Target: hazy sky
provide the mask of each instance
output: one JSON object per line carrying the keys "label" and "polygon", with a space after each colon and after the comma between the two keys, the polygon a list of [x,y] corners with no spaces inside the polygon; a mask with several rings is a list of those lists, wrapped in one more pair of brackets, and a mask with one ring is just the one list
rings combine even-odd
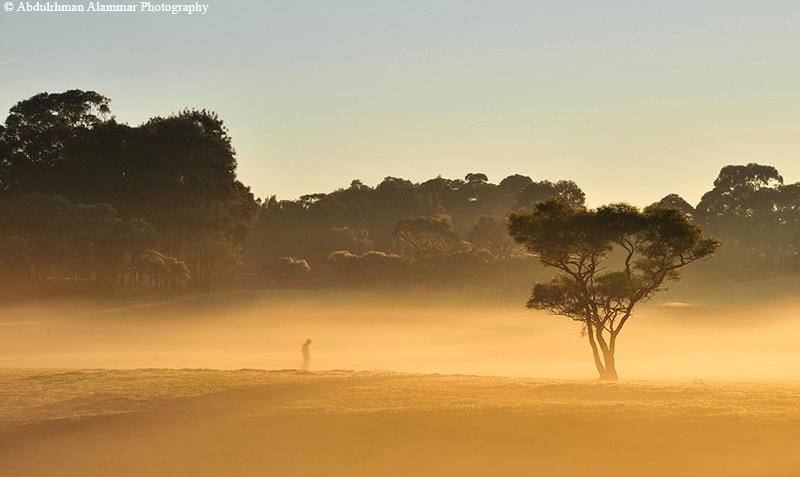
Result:
{"label": "hazy sky", "polygon": [[[131,13],[49,13],[0,11],[0,107],[3,117],[12,105],[39,92],[59,92],[74,88],[96,91],[112,98],[111,108],[119,121],[137,125],[152,116],[170,114],[186,107],[216,110],[229,127],[238,153],[240,179],[258,195],[287,198],[344,187],[357,178],[373,186],[389,175],[420,181],[439,175],[459,179],[469,172],[485,172],[494,183],[513,172],[550,180],[573,179],[586,191],[590,205],[625,200],[643,206],[675,191],[696,204],[724,165],[752,162],[775,165],[789,183],[800,180],[800,1],[617,1],[378,1],[286,1],[206,0],[207,14]],[[112,4],[142,4],[118,0]]]}

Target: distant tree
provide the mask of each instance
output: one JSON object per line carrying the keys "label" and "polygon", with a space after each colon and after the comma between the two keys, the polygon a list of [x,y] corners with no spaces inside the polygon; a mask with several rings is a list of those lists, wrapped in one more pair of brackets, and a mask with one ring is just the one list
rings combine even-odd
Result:
{"label": "distant tree", "polygon": [[415,187],[413,182],[401,178],[391,177],[386,177],[374,190],[374,195],[377,200],[385,205],[393,207],[406,207],[407,203],[411,202],[415,192]]}
{"label": "distant tree", "polygon": [[328,255],[334,251],[346,250],[356,254],[362,254],[374,249],[374,242],[370,239],[368,231],[361,229],[357,229],[350,227],[333,227],[324,237],[331,251]]}
{"label": "distant tree", "polygon": [[737,217],[741,218],[750,216],[757,207],[781,185],[783,184],[783,178],[773,166],[762,165],[751,163],[746,165],[730,165],[723,168],[714,183],[714,188],[703,196],[696,209],[699,219],[710,225],[716,225]]}
{"label": "distant tree", "polygon": [[121,202],[127,215],[142,217],[154,226],[163,239],[162,246],[163,251],[186,263],[192,274],[191,284],[194,289],[207,290],[211,287],[213,271],[226,269],[236,264],[236,257],[255,220],[259,206],[249,189],[236,179],[236,165],[235,153],[227,130],[217,115],[208,111],[187,110],[166,118],[154,118],[140,127],[141,139],[138,149],[133,177],[125,185],[134,196]]}
{"label": "distant tree", "polygon": [[259,272],[259,275],[268,279],[273,283],[278,284],[287,284],[295,282],[308,274],[311,270],[306,260],[292,257],[281,257],[263,266]]}
{"label": "distant tree", "polygon": [[529,185],[533,183],[532,179],[530,177],[518,174],[507,176],[507,177],[500,181],[498,187],[503,190],[509,190],[517,193]]}
{"label": "distant tree", "polygon": [[[120,219],[115,209],[107,204],[76,204],[62,197],[33,194],[0,201],[0,234],[16,238],[7,245],[17,244],[13,263],[17,264],[16,268],[39,278],[47,277],[51,268],[60,267],[77,275],[94,277],[101,282],[112,282],[120,273],[127,273],[132,258],[157,246],[160,238],[151,225],[140,219]],[[20,240],[24,240],[24,249],[19,248]],[[25,257],[19,256],[23,250]]]}
{"label": "distant tree", "polygon": [[421,183],[415,187],[418,193],[426,204],[433,208],[440,206],[446,208],[454,202],[460,200],[459,195],[459,191],[465,186],[465,182],[461,180],[452,180],[444,178],[440,175],[434,178]]}
{"label": "distant tree", "polygon": [[561,196],[570,203],[577,206],[583,206],[585,202],[585,193],[572,181],[563,180],[555,183],[545,180],[538,182],[533,182],[520,191],[516,205],[518,207],[532,207],[535,203],[543,201],[555,196]]}
{"label": "distant tree", "polygon": [[312,266],[323,263],[332,252],[344,250],[357,254],[362,254],[373,249],[374,244],[366,230],[349,227],[340,227],[324,228],[320,227],[308,238],[298,234],[298,239],[292,248],[295,255],[305,257]]}
{"label": "distant tree", "polygon": [[[440,176],[418,183],[395,177],[387,177],[373,189],[358,180],[353,180],[348,187],[325,193],[306,194],[297,200],[279,200],[273,196],[260,206],[252,237],[248,241],[243,253],[248,269],[255,271],[267,257],[271,259],[288,256],[304,257],[314,270],[315,275],[327,270],[328,258],[333,251],[346,250],[356,257],[370,250],[388,253],[402,253],[409,266],[409,277],[421,268],[417,265],[427,260],[412,257],[409,247],[401,246],[394,233],[399,221],[415,217],[434,217],[445,214],[451,218],[452,230],[447,232],[465,238],[480,221],[482,216],[506,216],[515,206],[521,191],[534,183],[530,177],[516,174],[506,177],[498,184],[489,183],[485,173],[471,173],[466,179],[448,179]],[[574,183],[567,181],[551,183],[545,181],[548,185],[541,201],[553,195],[561,195],[578,204],[583,204],[583,192]],[[444,255],[437,252],[436,256],[443,257],[465,248],[447,238]],[[512,242],[508,249],[521,248],[510,240],[503,226],[496,227],[497,238]],[[439,270],[459,260],[465,261],[472,260],[460,257],[435,266]],[[505,268],[505,264],[491,264],[491,269]],[[340,233],[350,230],[357,231],[357,235]],[[484,221],[480,228],[493,226]],[[532,276],[529,272],[517,275]]]}
{"label": "distant tree", "polygon": [[691,217],[694,215],[695,209],[685,200],[677,194],[672,193],[666,196],[659,201],[651,205],[655,207],[668,208],[677,208],[681,210]]}
{"label": "distant tree", "polygon": [[66,262],[81,264],[78,268],[86,272],[91,272],[99,282],[111,283],[117,273],[125,269],[125,261],[130,257],[156,246],[159,240],[158,234],[149,224],[139,219],[125,220],[118,218],[116,210],[107,204],[74,204],[60,211],[50,223],[51,234],[48,251],[50,261]]}
{"label": "distant tree", "polygon": [[148,250],[137,255],[132,261],[132,270],[135,275],[135,282],[142,285],[142,275],[147,276],[150,286],[154,286],[156,282],[155,278],[168,273],[168,268],[165,262],[163,255],[153,250]]}
{"label": "distant tree", "polygon": [[488,175],[481,173],[468,173],[465,177],[466,183],[488,183]]}
{"label": "distant tree", "polygon": [[110,118],[109,99],[93,91],[70,90],[63,93],[41,93],[19,102],[11,108],[5,123],[0,149],[7,149],[4,167],[0,171],[0,190],[5,196],[37,192],[42,193],[55,193],[54,187],[58,186],[58,173],[61,163],[65,161],[67,149],[76,142],[89,130]]}
{"label": "distant tree", "polygon": [[394,248],[399,254],[413,263],[429,263],[442,258],[454,252],[458,243],[456,235],[453,231],[451,217],[444,215],[434,217],[424,217],[408,218],[400,220],[392,233]]}
{"label": "distant tree", "polygon": [[524,254],[525,252],[524,248],[515,242],[509,234],[508,229],[508,222],[506,218],[498,216],[481,216],[478,222],[472,229],[467,236],[468,241],[477,249],[481,249],[489,251],[493,257],[502,259]]}
{"label": "distant tree", "polygon": [[[560,196],[536,204],[532,210],[523,210],[510,215],[509,231],[516,241],[538,256],[544,266],[557,268],[558,274],[548,282],[535,284],[527,306],[570,318],[582,324],[584,333],[588,336],[596,367],[601,379],[616,380],[615,350],[618,336],[633,312],[636,304],[648,300],[669,281],[678,279],[680,269],[691,262],[711,255],[719,245],[717,241],[703,236],[702,230],[679,209],[650,207],[641,211],[629,204],[614,204],[590,210],[573,205]],[[615,248],[621,256],[619,269],[614,270],[606,259]]]}
{"label": "distant tree", "polygon": [[134,275],[134,282],[138,284],[143,284],[143,275],[147,277],[148,283],[151,287],[167,288],[172,289],[181,289],[190,277],[190,272],[184,263],[172,257],[166,256],[154,250],[147,250],[135,257],[132,261],[132,271]]}
{"label": "distant tree", "polygon": [[398,255],[372,251],[359,255],[342,250],[332,253],[327,259],[326,264],[328,269],[335,278],[334,284],[338,285],[376,287],[374,286],[398,285],[406,279],[407,263]]}
{"label": "distant tree", "polygon": [[707,230],[725,241],[726,247],[715,262],[724,263],[728,266],[727,276],[737,276],[741,279],[752,279],[755,275],[769,276],[798,270],[800,251],[800,184],[783,185],[783,178],[773,166],[751,163],[746,165],[731,165],[723,167],[714,183],[714,188],[703,196],[694,213],[695,220]]}
{"label": "distant tree", "polygon": [[[110,114],[109,99],[92,91],[73,90],[56,94],[42,93],[20,102],[12,108],[4,126],[0,130],[0,196],[17,197],[30,193],[58,195],[71,201],[87,204],[109,204],[126,219],[143,219],[156,228],[161,239],[158,249],[185,263],[192,271],[191,288],[202,290],[210,289],[213,274],[226,274],[238,261],[238,253],[254,222],[259,206],[249,189],[236,179],[236,160],[230,137],[221,119],[214,112],[187,109],[169,117],[155,117],[139,127],[118,124]],[[85,269],[89,261],[82,260],[80,265]]]}
{"label": "distant tree", "polygon": [[[530,177],[516,174],[505,177],[497,186],[489,183],[483,184],[479,187],[473,187],[469,195],[475,199],[475,202],[471,202],[474,208],[469,216],[469,223],[470,227],[480,220],[480,216],[506,216],[510,211],[514,209],[519,193],[533,182]],[[465,234],[469,232],[469,229],[462,231],[463,227],[458,227],[456,232]],[[449,208],[447,213],[450,213]]]}

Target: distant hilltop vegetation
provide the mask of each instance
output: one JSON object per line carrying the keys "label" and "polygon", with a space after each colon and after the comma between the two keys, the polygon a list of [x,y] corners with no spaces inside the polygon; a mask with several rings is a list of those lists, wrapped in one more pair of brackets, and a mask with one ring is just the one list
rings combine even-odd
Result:
{"label": "distant hilltop vegetation", "polygon": [[[526,290],[552,273],[507,234],[508,214],[556,196],[577,207],[584,207],[585,195],[577,183],[567,180],[551,181],[515,173],[495,183],[478,171],[459,179],[435,178],[419,183],[389,176],[373,187],[358,180],[332,192],[305,195],[296,200],[257,199],[236,176],[237,163],[229,132],[215,112],[187,109],[167,117],[154,117],[137,127],[117,122],[109,109],[110,99],[92,91],[73,90],[62,93],[40,93],[13,106],[0,130],[0,274],[10,280],[21,281],[54,278],[198,291],[221,287],[340,287],[435,288],[481,290]],[[800,184],[785,184],[777,169],[769,165],[726,165],[695,207],[672,193],[650,207],[676,207],[722,244],[713,261],[700,263],[684,275],[684,284],[735,281],[797,274],[800,269]]]}

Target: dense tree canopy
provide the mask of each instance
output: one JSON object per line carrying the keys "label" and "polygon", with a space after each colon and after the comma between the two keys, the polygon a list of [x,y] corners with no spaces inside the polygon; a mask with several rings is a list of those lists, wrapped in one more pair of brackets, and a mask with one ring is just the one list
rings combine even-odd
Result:
{"label": "dense tree canopy", "polygon": [[[467,239],[472,245],[471,257],[485,268],[472,268],[483,277],[494,276],[497,283],[510,283],[512,287],[521,286],[520,275],[507,280],[502,270],[510,270],[511,262],[524,260],[527,252],[509,238],[503,225],[510,213],[520,207],[530,207],[553,196],[561,197],[574,206],[583,206],[586,197],[574,182],[538,180],[517,174],[506,177],[496,184],[482,178],[483,174],[471,173],[468,180],[437,177],[418,183],[390,176],[373,188],[356,179],[347,187],[327,193],[310,194],[295,201],[271,199],[261,207],[253,236],[246,246],[245,262],[256,268],[267,261],[282,256],[306,257],[317,275],[325,272],[328,257],[335,251],[344,250],[356,257],[370,251],[394,254],[392,233],[400,220],[418,217],[435,217],[443,213],[451,217],[453,229],[459,240]],[[783,184],[779,173],[772,166],[750,165],[724,167],[713,188],[695,208],[677,194],[669,194],[653,206],[678,208],[709,233],[726,244],[714,260],[688,268],[683,282],[691,285],[722,281],[738,281],[796,273],[800,270],[800,191],[800,184]],[[462,246],[458,257],[439,262],[437,278],[448,275],[443,269],[464,261],[465,257]],[[348,243],[336,238],[335,229],[348,228],[364,239]],[[487,268],[497,265],[498,272],[489,272]]]}
{"label": "dense tree canopy", "polygon": [[188,265],[192,279],[190,285],[197,289],[209,289],[213,270],[223,274],[237,263],[237,255],[256,217],[258,205],[248,188],[236,179],[236,159],[228,131],[216,114],[202,110],[186,110],[168,117],[155,117],[137,128],[118,123],[110,116],[109,99],[94,92],[73,90],[59,94],[42,93],[19,103],[12,108],[0,135],[0,190],[5,197],[14,198],[33,192],[60,195],[71,201],[88,204],[110,204],[124,219],[142,219],[154,227],[160,238],[158,249],[166,255],[177,257]]}
{"label": "dense tree canopy", "polygon": [[[519,244],[512,242],[504,228],[510,213],[521,207],[530,208],[557,195],[578,209],[585,205],[585,193],[570,180],[549,181],[515,173],[495,183],[483,172],[469,172],[461,180],[438,176],[419,183],[391,176],[373,186],[354,179],[347,188],[304,195],[296,200],[280,200],[274,196],[260,203],[236,176],[237,161],[230,135],[220,118],[211,111],[188,109],[166,117],[155,117],[136,127],[116,122],[107,97],[92,91],[73,90],[60,93],[40,93],[13,106],[0,130],[0,198],[15,201],[32,194],[54,197],[98,211],[107,206],[126,224],[138,219],[153,229],[158,237],[152,251],[185,264],[190,289],[209,289],[214,280],[227,280],[236,270],[252,274],[287,257],[306,261],[311,270],[303,284],[325,284],[346,268],[348,276],[376,276],[364,268],[389,263],[403,284],[423,279],[429,284],[434,261],[439,279],[471,286],[517,287],[534,275],[518,272],[531,257]],[[690,268],[686,275],[691,284],[714,280],[745,280],[800,272],[800,184],[786,184],[774,166],[752,164],[724,166],[710,191],[694,206],[673,193],[653,205],[679,208],[706,230],[726,243],[714,261]],[[400,245],[398,224],[429,220],[449,215],[453,234],[437,260],[419,259],[421,252]],[[30,256],[40,262],[46,229],[23,236],[0,229],[1,257],[5,274],[31,268]],[[153,253],[139,262],[153,270],[169,268],[166,262]],[[100,255],[90,259],[63,259],[84,270],[97,265]],[[402,252],[404,266],[395,266],[400,257]],[[375,283],[379,281],[355,279],[361,283]],[[43,210],[33,208],[32,216]]]}
{"label": "dense tree canopy", "polygon": [[524,252],[524,248],[517,244],[508,233],[508,222],[505,217],[497,216],[481,216],[478,222],[472,229],[467,236],[468,241],[476,248],[485,250],[491,253],[493,257],[506,258],[520,255]]}
{"label": "dense tree canopy", "polygon": [[109,99],[92,91],[71,90],[60,94],[40,93],[13,106],[6,120],[0,139],[6,154],[3,158],[2,176],[0,180],[0,191],[7,196],[21,195],[27,193],[54,193],[53,188],[58,185],[57,171],[65,168],[63,163],[68,160],[68,150],[81,140],[91,128],[103,122],[110,114]]}
{"label": "dense tree canopy", "polygon": [[[458,237],[466,237],[482,216],[505,216],[520,203],[520,192],[531,184],[553,184],[547,181],[536,183],[529,177],[518,175],[509,176],[496,185],[484,179],[485,174],[471,173],[468,180],[448,179],[441,176],[416,184],[402,178],[388,177],[373,188],[356,179],[347,187],[332,192],[306,195],[295,201],[269,199],[262,207],[255,228],[255,234],[249,245],[265,251],[273,257],[284,256],[302,256],[310,259],[327,257],[333,250],[327,248],[329,241],[316,239],[327,234],[327,229],[347,227],[369,236],[375,250],[392,251],[393,234],[399,220],[416,217],[433,217],[443,213],[451,217],[453,230]],[[568,191],[575,196],[583,197],[583,192],[572,182],[562,181],[558,184],[570,185],[561,189],[546,186],[542,188],[554,194]],[[543,192],[542,200],[550,196]],[[355,253],[364,252],[346,249]]]}
{"label": "dense tree canopy", "polygon": [[[161,254],[154,250],[161,238],[151,225],[140,219],[122,219],[114,208],[107,204],[75,204],[62,197],[33,194],[17,198],[0,200],[0,238],[3,269],[20,277],[32,276],[42,278],[47,276],[92,277],[103,283],[116,281],[141,282],[141,273],[147,274],[149,283],[157,276],[177,279],[162,286],[177,285],[190,277],[182,261]],[[140,266],[146,257],[158,255],[164,268],[157,270]]]}
{"label": "dense tree canopy", "polygon": [[453,253],[458,242],[456,234],[453,232],[451,218],[445,215],[434,217],[420,217],[403,219],[398,222],[393,233],[393,247],[400,255],[413,262],[426,263],[441,259]]}
{"label": "dense tree canopy", "polygon": [[676,206],[690,213],[694,220],[710,233],[720,238],[725,244],[711,266],[703,265],[704,276],[714,276],[718,279],[751,280],[757,278],[767,278],[800,271],[800,183],[786,184],[775,167],[751,163],[746,165],[734,165],[723,167],[711,190],[704,195],[697,207],[693,208],[677,195],[671,194],[657,204]]}

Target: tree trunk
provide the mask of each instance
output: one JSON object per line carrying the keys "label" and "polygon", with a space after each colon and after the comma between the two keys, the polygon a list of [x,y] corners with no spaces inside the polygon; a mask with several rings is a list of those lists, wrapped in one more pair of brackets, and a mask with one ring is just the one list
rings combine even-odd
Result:
{"label": "tree trunk", "polygon": [[605,368],[601,359],[600,354],[597,343],[596,343],[593,329],[591,323],[587,323],[587,333],[592,351],[594,360],[597,370],[601,377],[601,380],[605,372]]}
{"label": "tree trunk", "polygon": [[596,328],[591,323],[587,323],[587,333],[592,350],[593,356],[600,380],[617,381],[618,377],[616,370],[614,353],[615,349],[616,336],[612,334],[608,344],[602,334],[602,328]]}
{"label": "tree trunk", "polygon": [[617,381],[618,377],[615,365],[615,359],[613,350],[604,353],[605,368],[604,373],[601,373],[600,378],[602,380]]}
{"label": "tree trunk", "polygon": [[604,354],[605,368],[605,376],[601,376],[601,379],[606,380],[614,381],[618,380],[615,363],[615,358],[616,340],[619,329],[614,332],[610,332],[609,343],[608,348],[603,350]]}

